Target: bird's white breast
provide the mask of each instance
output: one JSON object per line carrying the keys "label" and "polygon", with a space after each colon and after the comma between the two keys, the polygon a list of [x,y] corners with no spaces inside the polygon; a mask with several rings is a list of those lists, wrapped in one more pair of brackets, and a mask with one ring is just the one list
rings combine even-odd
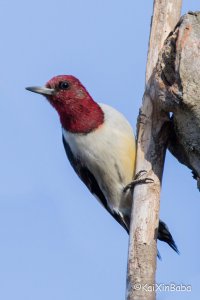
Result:
{"label": "bird's white breast", "polygon": [[132,180],[134,171],[135,157],[135,141],[132,129],[130,125],[123,115],[110,106],[103,104],[99,104],[104,112],[104,123],[95,130],[87,134],[76,134],[68,132],[63,128],[63,134],[66,141],[69,145],[74,156],[78,158],[91,172],[95,177],[100,187],[109,202],[112,198],[112,203],[118,205],[120,200],[122,188]]}

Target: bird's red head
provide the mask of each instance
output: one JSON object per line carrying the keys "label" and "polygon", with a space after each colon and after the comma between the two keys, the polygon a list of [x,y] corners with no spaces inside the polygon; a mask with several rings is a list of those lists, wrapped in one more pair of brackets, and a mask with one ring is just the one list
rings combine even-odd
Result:
{"label": "bird's red head", "polygon": [[64,128],[68,131],[75,133],[87,133],[92,131],[96,129],[103,123],[104,119],[104,115],[102,110],[98,104],[93,100],[85,88],[78,79],[73,76],[69,75],[61,75],[54,77],[46,83],[45,87],[30,87],[26,89],[38,93],[43,94],[57,111],[60,117],[61,123]]}

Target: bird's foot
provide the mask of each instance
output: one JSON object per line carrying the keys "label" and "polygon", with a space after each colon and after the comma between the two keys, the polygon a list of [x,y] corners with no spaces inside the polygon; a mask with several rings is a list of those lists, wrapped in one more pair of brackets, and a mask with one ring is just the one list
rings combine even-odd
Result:
{"label": "bird's foot", "polygon": [[155,181],[152,179],[147,177],[143,178],[140,177],[144,176],[147,172],[148,171],[142,170],[138,172],[135,176],[134,180],[126,186],[125,187],[123,191],[126,192],[128,190],[133,190],[135,186],[135,185],[139,184],[143,184],[152,183]]}

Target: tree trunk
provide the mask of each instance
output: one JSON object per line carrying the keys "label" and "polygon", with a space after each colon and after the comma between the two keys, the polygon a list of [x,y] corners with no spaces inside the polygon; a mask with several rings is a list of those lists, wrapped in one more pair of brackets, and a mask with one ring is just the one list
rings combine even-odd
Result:
{"label": "tree trunk", "polygon": [[163,110],[162,106],[158,105],[157,95],[154,84],[155,68],[158,58],[159,53],[167,36],[179,20],[182,0],[155,0],[149,45],[148,58],[146,72],[146,88],[138,121],[137,157],[136,162],[136,173],[142,170],[147,171],[148,177],[152,178],[154,182],[149,184],[137,185],[134,190],[133,200],[134,204],[132,210],[130,234],[129,251],[127,277],[127,300],[151,300],[155,299],[155,277],[156,265],[157,247],[156,243],[159,215],[159,204],[161,184],[164,161],[169,131],[169,113]]}
{"label": "tree trunk", "polygon": [[163,108],[164,109],[173,113],[170,135],[169,150],[176,156],[179,161],[189,167],[193,172],[194,177],[197,181],[198,188],[200,188],[200,12],[190,12],[182,17],[174,32],[167,40],[160,56],[156,71],[156,75],[154,81],[157,87],[157,94],[160,102]]}

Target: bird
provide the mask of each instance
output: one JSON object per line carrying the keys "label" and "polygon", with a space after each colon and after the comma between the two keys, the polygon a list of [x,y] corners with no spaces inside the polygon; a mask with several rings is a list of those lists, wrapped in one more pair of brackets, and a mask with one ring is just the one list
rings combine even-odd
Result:
{"label": "bird", "polygon": [[[135,174],[136,142],[132,128],[127,119],[121,113],[111,106],[94,101],[87,90],[77,78],[71,75],[58,75],[49,80],[44,86],[33,86],[25,88],[29,91],[43,95],[58,113],[62,129],[62,138],[66,154],[71,165],[76,173],[83,182],[100,203],[129,234],[132,203],[132,196],[134,183],[134,179],[140,180],[141,174]],[[158,239],[165,242],[175,251],[179,253],[178,249],[170,232],[166,224],[160,220],[158,230]],[[148,178],[140,181],[149,184]]]}

